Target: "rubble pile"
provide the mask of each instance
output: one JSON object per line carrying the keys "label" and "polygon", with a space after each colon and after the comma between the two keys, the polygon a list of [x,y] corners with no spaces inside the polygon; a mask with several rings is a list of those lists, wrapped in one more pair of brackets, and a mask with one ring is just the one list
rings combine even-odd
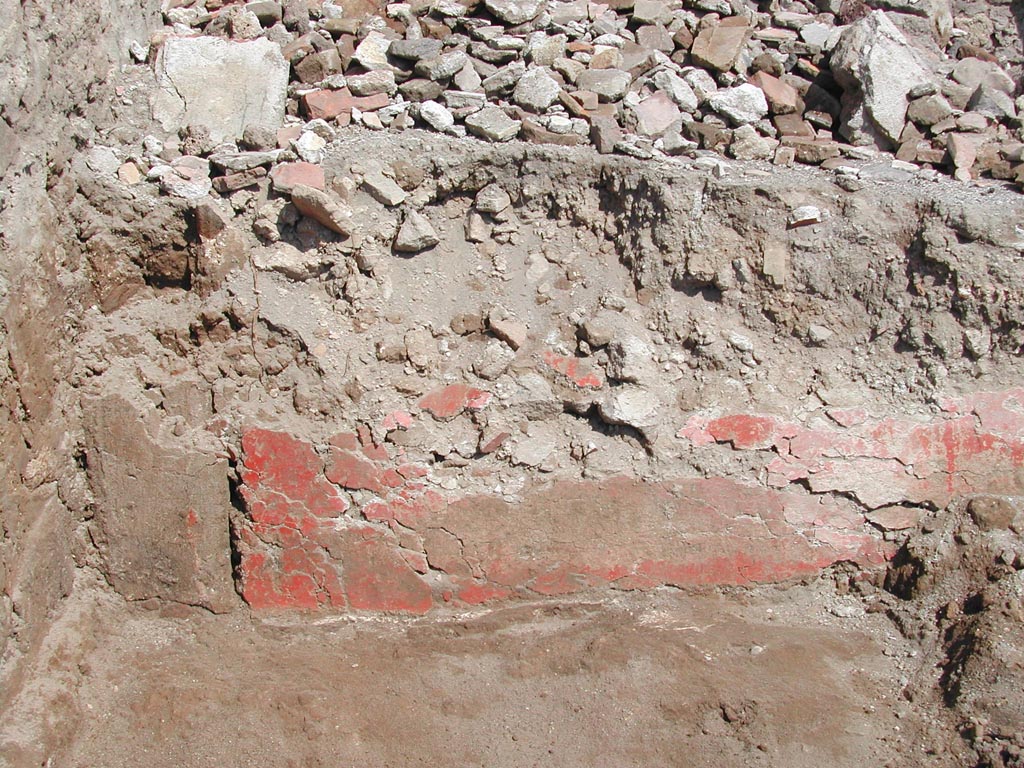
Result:
{"label": "rubble pile", "polygon": [[[914,4],[887,11],[800,2],[761,6],[722,0],[612,0],[606,4],[579,0],[441,0],[407,3],[276,1],[234,3],[170,0],[164,16],[170,26],[131,50],[138,60],[152,59],[159,85],[152,112],[167,131],[188,125],[181,141],[151,138],[125,175],[160,179],[166,191],[189,198],[202,197],[211,185],[222,194],[257,183],[273,165],[276,190],[323,186],[316,166],[338,130],[354,124],[370,130],[399,131],[414,127],[496,143],[513,140],[562,145],[592,144],[598,151],[637,157],[723,155],[734,159],[818,165],[842,175],[846,186],[855,186],[859,165],[890,152],[894,169],[933,178],[939,169],[965,181],[983,176],[1020,182],[1024,177],[1024,153],[1014,81],[989,52],[971,17],[956,17],[941,3]],[[395,189],[380,194],[395,200]]]}

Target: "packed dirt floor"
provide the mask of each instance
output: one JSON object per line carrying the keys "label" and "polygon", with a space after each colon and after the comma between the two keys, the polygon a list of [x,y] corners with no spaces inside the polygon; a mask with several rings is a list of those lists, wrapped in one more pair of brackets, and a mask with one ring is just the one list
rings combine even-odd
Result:
{"label": "packed dirt floor", "polygon": [[[902,684],[919,669],[917,645],[903,638],[881,611],[865,615],[860,601],[814,586],[810,588],[701,596],[667,593],[592,601],[548,602],[413,621],[338,618],[316,621],[253,621],[245,616],[215,618],[198,611],[130,608],[103,594],[83,593],[59,629],[69,653],[60,663],[78,665],[74,696],[83,727],[54,757],[54,764],[73,766],[374,766],[465,765],[512,766],[935,765],[957,765],[965,749],[947,721],[906,701]],[[88,648],[75,648],[73,637],[85,628],[92,637]]]}
{"label": "packed dirt floor", "polygon": [[1024,140],[1018,3],[663,0],[203,1],[0,0],[0,684],[0,766],[14,768],[405,766],[908,766],[1024,768]]}

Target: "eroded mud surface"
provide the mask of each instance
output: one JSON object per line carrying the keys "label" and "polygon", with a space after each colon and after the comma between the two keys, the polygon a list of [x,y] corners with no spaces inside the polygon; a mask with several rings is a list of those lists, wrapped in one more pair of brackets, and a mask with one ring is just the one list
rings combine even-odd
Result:
{"label": "eroded mud surface", "polygon": [[[201,766],[227,762],[237,765],[536,765],[604,766],[679,765],[881,765],[898,755],[904,764],[955,763],[956,742],[946,741],[903,700],[897,685],[912,649],[882,614],[837,618],[857,601],[807,592],[800,594],[750,594],[739,598],[666,595],[645,599],[624,596],[611,601],[531,604],[471,616],[407,622],[337,620],[317,623],[251,623],[245,619],[168,618],[154,612],[93,607],[98,646],[88,657],[78,700],[90,724],[60,758],[65,765]],[[222,713],[239,713],[227,723]]]}
{"label": "eroded mud surface", "polygon": [[[0,495],[0,759],[13,766],[402,765],[1023,765],[1024,296],[1022,198],[1010,183],[1022,160],[1006,71],[984,58],[985,29],[956,8],[963,34],[946,39],[944,6],[893,15],[906,35],[927,37],[937,90],[917,86],[893,137],[867,150],[812,131],[827,122],[852,143],[875,130],[836,101],[844,87],[827,80],[836,115],[794,102],[806,121],[777,109],[776,65],[795,83],[829,63],[825,44],[793,43],[794,30],[853,14],[770,12],[667,8],[639,30],[633,20],[659,6],[587,7],[567,71],[629,80],[631,92],[565,118],[566,98],[540,109],[530,88],[447,90],[443,105],[421,97],[450,79],[441,63],[370,66],[372,50],[405,33],[405,54],[441,39],[479,55],[517,58],[531,29],[489,30],[451,5],[347,9],[360,23],[313,4],[165,8],[165,27],[135,3],[84,3],[61,20],[81,34],[47,35],[47,7],[24,3],[13,27],[20,44],[1,60],[22,94],[0,123],[4,166],[0,437],[7,457]],[[176,95],[201,103],[218,82],[167,89],[177,44],[197,37],[213,50],[264,52],[274,72],[237,83],[244,109],[178,126]],[[740,29],[736,57],[709,87],[728,99],[758,90],[773,96],[772,117],[742,124],[706,93],[679,125],[654,119],[680,94],[715,30]],[[623,70],[584,63],[632,56],[662,25],[676,57],[652,54]],[[541,38],[531,37],[530,70],[502,70],[540,88]],[[990,46],[1015,73],[1014,36],[988,32]],[[890,100],[870,89],[858,95],[877,124]],[[609,23],[625,43],[591,45]],[[948,98],[958,114],[925,123]],[[75,46],[107,65],[78,67]],[[967,95],[966,75],[990,78]],[[438,129],[450,105],[461,122]],[[524,132],[498,140],[506,120]],[[96,10],[110,26],[86,24]]]}

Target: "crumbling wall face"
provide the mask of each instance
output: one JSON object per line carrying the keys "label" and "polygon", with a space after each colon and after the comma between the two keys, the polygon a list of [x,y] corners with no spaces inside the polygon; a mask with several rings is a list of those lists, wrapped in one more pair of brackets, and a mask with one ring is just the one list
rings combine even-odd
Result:
{"label": "crumbling wall face", "polygon": [[[252,608],[423,613],[434,609],[592,590],[739,585],[813,577],[838,562],[878,568],[920,515],[979,492],[1015,494],[1024,488],[1019,359],[1020,294],[1014,197],[964,204],[938,187],[933,197],[897,195],[881,184],[850,195],[839,183],[790,171],[746,179],[545,148],[488,148],[447,139],[380,135],[339,142],[323,162],[327,205],[301,209],[317,196],[277,190],[271,180],[187,205],[109,172],[79,186],[71,207],[90,254],[108,254],[89,269],[97,303],[80,341],[75,387],[85,414],[80,456],[90,484],[82,517],[91,542],[86,557],[122,596],[228,609],[233,585]],[[350,209],[342,233],[336,230],[330,194]],[[151,277],[177,271],[194,276],[178,283]],[[115,222],[120,210],[138,218],[134,229]]]}
{"label": "crumbling wall face", "polygon": [[109,112],[110,74],[126,59],[128,39],[145,38],[157,18],[158,4],[134,0],[91,0],[76,3],[3,0],[0,6],[0,246],[0,450],[4,457],[0,496],[0,709],[17,687],[27,661],[72,582],[75,514],[82,512],[83,489],[76,448],[76,413],[72,398],[73,342],[81,323],[84,288],[73,231],[65,226],[64,209],[70,182],[65,171],[71,158],[90,140]]}
{"label": "crumbling wall face", "polygon": [[[410,462],[403,452],[375,442],[370,428],[334,436],[319,454],[310,443],[280,432],[254,428],[243,435],[242,492],[247,515],[235,519],[241,594],[256,609],[325,608],[423,613],[440,604],[470,605],[518,596],[563,595],[593,588],[648,589],[659,586],[744,585],[810,576],[839,561],[878,566],[894,551],[863,528],[865,518],[885,530],[907,530],[927,511],[978,493],[1020,494],[1024,487],[1024,392],[1019,389],[944,401],[942,416],[928,421],[872,418],[865,408],[829,409],[832,425],[810,428],[776,417],[754,414],[694,415],[676,437],[694,446],[714,446],[720,453],[755,451],[767,459],[761,483],[717,477],[651,482],[624,477],[530,485],[516,504],[492,494],[462,495],[429,487],[431,467]],[[487,408],[489,394],[454,385],[419,401],[423,419],[437,417],[436,402],[445,402],[444,417],[470,419],[469,410]],[[381,432],[418,428],[411,414],[379,424]]]}
{"label": "crumbling wall face", "polygon": [[112,586],[129,600],[161,599],[197,605],[216,611],[226,610],[233,602],[227,520],[230,503],[226,457],[191,438],[158,433],[155,408],[137,405],[121,394],[88,397],[83,403],[85,447],[93,499],[89,534],[99,553],[102,571]]}

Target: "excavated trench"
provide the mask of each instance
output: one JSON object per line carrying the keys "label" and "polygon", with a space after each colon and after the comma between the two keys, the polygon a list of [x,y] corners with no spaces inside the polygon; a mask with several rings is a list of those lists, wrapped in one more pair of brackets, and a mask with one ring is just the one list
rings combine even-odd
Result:
{"label": "excavated trench", "polygon": [[[897,180],[865,172],[857,183],[815,170],[734,164],[724,176],[705,163],[601,157],[589,149],[487,144],[421,132],[341,134],[321,162],[326,181],[352,208],[348,235],[331,230],[267,184],[192,203],[123,181],[110,168],[105,139],[136,127],[110,112],[132,82],[75,66],[73,46],[110,62],[153,21],[136,8],[89,2],[61,12],[82,36],[42,47],[43,7],[22,4],[21,38],[40,46],[18,107],[8,105],[3,212],[3,444],[0,758],[10,765],[472,765],[1020,765],[1024,748],[1024,516],[1023,276],[1020,195],[1000,186]],[[45,83],[44,71],[71,91],[93,94],[82,105]],[[401,203],[382,201],[381,175],[401,189]]]}

